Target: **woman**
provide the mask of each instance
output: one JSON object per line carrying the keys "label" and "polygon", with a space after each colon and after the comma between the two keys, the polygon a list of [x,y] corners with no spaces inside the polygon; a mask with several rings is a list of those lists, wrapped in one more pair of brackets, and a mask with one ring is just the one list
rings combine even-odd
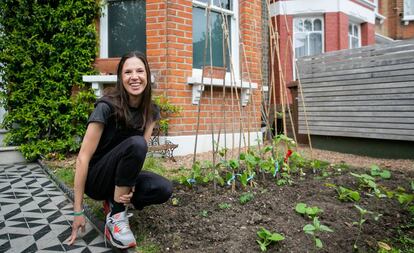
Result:
{"label": "woman", "polygon": [[132,203],[138,210],[148,205],[163,203],[169,199],[172,193],[172,185],[167,179],[150,172],[141,172],[147,151],[147,145],[156,122],[160,117],[159,108],[152,103],[151,96],[151,86],[149,82],[151,77],[149,66],[145,56],[139,52],[131,52],[122,57],[118,66],[117,74],[118,80],[114,89],[96,102],[95,108],[88,121],[88,125],[79,154],[77,158],[74,188],[75,193],[74,212],[74,218],[72,226],[72,233],[68,244],[73,244],[76,239],[78,229],[84,230],[86,221],[83,215],[82,203],[84,192],[93,199],[109,201],[112,210],[107,215],[105,227],[105,235],[113,245],[119,248],[135,247],[136,243],[134,236],[129,226],[125,205]]}

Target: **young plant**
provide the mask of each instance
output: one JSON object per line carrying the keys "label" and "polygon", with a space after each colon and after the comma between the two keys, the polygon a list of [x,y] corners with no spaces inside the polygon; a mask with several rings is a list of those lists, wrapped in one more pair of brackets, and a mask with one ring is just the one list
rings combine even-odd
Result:
{"label": "young plant", "polygon": [[262,252],[267,251],[267,248],[270,244],[275,243],[281,241],[285,239],[281,234],[277,233],[273,233],[264,228],[261,228],[258,232],[257,230],[257,235],[259,238],[259,239],[255,241],[258,243]]}
{"label": "young plant", "polygon": [[231,208],[231,204],[225,203],[219,203],[219,208],[222,209],[230,209]]}
{"label": "young plant", "polygon": [[371,165],[371,175],[374,176],[378,176],[382,178],[383,179],[390,179],[391,177],[391,172],[387,170],[382,170],[376,165]]}
{"label": "young plant", "polygon": [[[365,215],[370,214],[374,214],[374,213],[363,208],[357,205],[354,205],[357,210],[359,211],[360,217],[359,221],[357,222],[353,222],[354,225],[358,225],[358,232],[357,237],[355,241],[353,246],[354,250],[357,250],[358,248],[357,244],[361,234],[362,230],[362,226],[365,222],[367,220],[365,217]],[[383,216],[380,214],[374,216],[374,220],[378,220],[380,216]]]}
{"label": "young plant", "polygon": [[239,203],[243,205],[251,201],[254,197],[254,196],[251,192],[248,192],[246,193],[241,194],[240,198],[239,196]]}
{"label": "young plant", "polygon": [[308,217],[312,219],[316,217],[319,214],[323,212],[323,210],[316,206],[311,207],[304,203],[298,203],[295,208],[295,211],[300,214]]}
{"label": "young plant", "polygon": [[358,191],[354,191],[341,186],[340,186],[336,188],[336,190],[338,194],[338,199],[342,201],[346,201],[357,202],[360,200],[360,195]]}
{"label": "young plant", "polygon": [[321,249],[319,248],[323,248],[323,244],[319,236],[322,232],[335,232],[327,226],[325,225],[320,224],[320,222],[318,219],[318,217],[314,217],[313,220],[313,224],[308,224],[303,227],[303,231],[307,234],[310,234],[312,237],[314,241],[316,248]]}
{"label": "young plant", "polygon": [[360,187],[364,188],[368,188],[371,192],[371,189],[375,194],[378,197],[386,197],[386,195],[381,193],[375,181],[375,178],[367,174],[361,174],[351,173],[353,172],[349,173],[353,176],[358,178],[359,179]]}

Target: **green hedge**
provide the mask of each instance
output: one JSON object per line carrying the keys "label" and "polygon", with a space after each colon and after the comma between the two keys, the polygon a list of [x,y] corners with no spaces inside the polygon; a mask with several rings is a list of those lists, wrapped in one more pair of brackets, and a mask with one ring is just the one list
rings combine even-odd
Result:
{"label": "green hedge", "polygon": [[[92,108],[92,102],[95,98],[91,89],[87,89],[82,82],[82,75],[94,73],[92,64],[97,52],[97,36],[94,22],[99,15],[99,3],[95,0],[0,0],[0,53],[1,99],[3,107],[8,111],[3,122],[3,127],[9,131],[6,141],[11,145],[19,145],[21,150],[27,159],[32,160],[44,155],[58,155],[70,151],[78,151],[81,138],[84,134],[88,115]],[[73,87],[79,87],[81,91],[72,96]]]}

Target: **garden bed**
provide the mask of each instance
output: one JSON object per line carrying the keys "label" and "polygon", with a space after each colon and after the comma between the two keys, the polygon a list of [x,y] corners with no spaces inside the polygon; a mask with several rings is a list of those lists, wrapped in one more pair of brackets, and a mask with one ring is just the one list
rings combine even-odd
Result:
{"label": "garden bed", "polygon": [[[342,202],[338,200],[336,191],[329,184],[341,185],[354,189],[358,189],[358,181],[356,177],[352,176],[349,172],[361,173],[361,171],[353,169],[337,174],[333,173],[325,178],[317,178],[311,172],[302,177],[293,178],[294,183],[289,186],[277,186],[272,176],[267,176],[265,180],[259,180],[255,188],[248,188],[253,195],[252,200],[243,205],[238,198],[247,191],[241,189],[234,192],[227,188],[219,187],[215,193],[212,184],[204,186],[196,185],[191,188],[176,184],[174,190],[173,200],[161,206],[148,207],[142,211],[134,211],[132,226],[137,234],[149,234],[151,239],[160,246],[160,252],[260,252],[259,245],[255,242],[258,238],[256,234],[259,229],[263,227],[270,231],[282,234],[286,239],[269,247],[267,252],[312,252],[316,248],[312,236],[304,234],[303,227],[307,224],[312,224],[312,219],[303,216],[295,211],[296,204],[300,202],[323,209],[323,213],[318,215],[320,222],[335,231],[321,233],[320,238],[323,244],[322,252],[352,252],[354,243],[357,238],[358,226],[352,223],[359,221],[360,213],[352,202]],[[392,246],[402,246],[393,244],[388,239],[400,237],[397,232],[401,226],[413,223],[410,213],[400,205],[395,198],[379,198],[365,192],[361,194],[361,200],[357,204],[367,210],[375,212],[366,216],[367,221],[363,224],[361,236],[357,244],[361,252],[378,252],[378,242],[386,242]],[[378,185],[384,186],[388,189],[396,189],[400,186],[410,190],[409,180],[414,178],[412,172],[406,173],[392,171],[391,179],[378,181]],[[408,238],[414,238],[414,232],[411,226],[411,230],[403,231]],[[378,221],[373,220],[378,214],[382,214]]]}
{"label": "garden bed", "polygon": [[[191,187],[185,186],[176,182],[178,178],[189,174],[189,168],[192,163],[192,156],[177,157],[177,162],[156,158],[147,158],[144,168],[175,180],[172,200],[160,206],[150,206],[141,211],[131,210],[134,215],[130,222],[139,243],[139,252],[147,253],[162,252],[260,252],[257,233],[262,228],[283,235],[285,239],[268,247],[268,252],[316,252],[314,239],[303,231],[304,226],[313,223],[312,218],[301,215],[295,211],[296,204],[301,203],[320,208],[323,212],[317,215],[320,222],[334,232],[321,232],[319,237],[324,246],[317,251],[324,252],[351,252],[358,237],[359,227],[353,223],[360,221],[360,213],[355,204],[371,212],[365,215],[366,222],[362,224],[361,234],[357,243],[360,252],[414,252],[414,219],[407,207],[398,202],[398,193],[413,194],[414,160],[375,159],[320,150],[313,150],[313,159],[327,160],[332,163],[327,168],[317,170],[315,175],[311,169],[305,169],[303,174],[297,172],[291,174],[291,184],[277,185],[276,181],[280,176],[274,178],[270,172],[264,175],[260,173],[254,178],[255,186],[243,187],[238,179],[235,192],[228,186],[213,188],[212,182],[205,185],[195,184]],[[391,179],[386,179],[376,176],[375,182],[382,195],[378,198],[372,188],[362,187],[359,179],[350,173],[370,174],[369,166],[376,163],[382,169],[388,169],[391,173]],[[69,184],[73,181],[74,155],[63,161],[48,161],[47,163],[58,176]],[[361,199],[357,202],[338,200],[337,189],[339,185],[359,192]],[[96,214],[102,219],[101,202],[91,203]],[[305,157],[310,158],[309,148],[301,147],[297,150]],[[211,152],[198,155],[197,160],[211,160]],[[379,251],[381,242],[385,243],[394,249],[388,251]],[[251,195],[252,199],[243,204],[239,200],[242,196]],[[237,150],[233,156],[230,150],[227,155],[233,158],[239,154]]]}

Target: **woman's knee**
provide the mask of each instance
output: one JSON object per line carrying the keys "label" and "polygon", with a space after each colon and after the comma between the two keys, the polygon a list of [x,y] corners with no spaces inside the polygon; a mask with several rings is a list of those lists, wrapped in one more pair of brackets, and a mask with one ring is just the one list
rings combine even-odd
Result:
{"label": "woman's knee", "polygon": [[148,148],[146,140],[141,136],[132,136],[125,140],[125,145],[127,145],[127,147],[128,151],[141,157],[145,158]]}

